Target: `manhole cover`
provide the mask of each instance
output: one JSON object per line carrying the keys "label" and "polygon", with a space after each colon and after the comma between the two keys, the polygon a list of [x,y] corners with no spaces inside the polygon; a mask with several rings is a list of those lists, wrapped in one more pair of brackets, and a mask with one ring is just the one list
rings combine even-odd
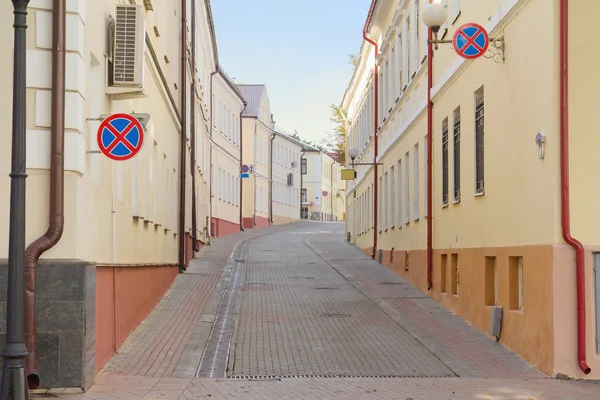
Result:
{"label": "manhole cover", "polygon": [[321,315],[321,316],[327,318],[344,318],[351,317],[351,314],[333,313],[326,313]]}

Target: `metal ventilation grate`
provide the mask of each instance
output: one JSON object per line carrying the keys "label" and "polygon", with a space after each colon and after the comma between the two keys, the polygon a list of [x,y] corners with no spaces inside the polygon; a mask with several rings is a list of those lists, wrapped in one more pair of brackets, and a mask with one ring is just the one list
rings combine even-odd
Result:
{"label": "metal ventilation grate", "polygon": [[126,5],[117,5],[116,10],[115,38],[114,53],[114,72],[113,79],[115,84],[133,84],[137,81],[136,70],[136,49],[139,44],[137,42],[137,17],[138,7]]}
{"label": "metal ventilation grate", "polygon": [[453,374],[447,374],[419,375],[406,374],[390,375],[366,375],[344,374],[307,374],[305,375],[256,375],[234,376],[228,376],[227,379],[240,380],[271,380],[294,379],[303,379],[326,378],[330,379],[341,378],[364,379],[392,379],[415,378],[429,378],[433,377],[446,378],[453,378],[457,376]]}

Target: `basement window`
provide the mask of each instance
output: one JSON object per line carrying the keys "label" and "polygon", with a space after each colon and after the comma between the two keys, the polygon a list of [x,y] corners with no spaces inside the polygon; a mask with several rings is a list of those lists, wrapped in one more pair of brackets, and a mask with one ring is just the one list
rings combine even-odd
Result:
{"label": "basement window", "polygon": [[524,310],[524,284],[523,257],[509,257],[509,288],[510,298],[509,305],[511,310],[522,311]]}
{"label": "basement window", "polygon": [[496,257],[485,257],[485,306],[494,306],[498,304],[498,274],[497,261]]}

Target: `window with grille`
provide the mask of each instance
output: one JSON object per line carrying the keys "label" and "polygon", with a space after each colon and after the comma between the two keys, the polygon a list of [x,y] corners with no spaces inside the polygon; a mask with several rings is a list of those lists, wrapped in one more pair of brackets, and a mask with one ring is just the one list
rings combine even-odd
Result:
{"label": "window with grille", "polygon": [[389,181],[387,172],[385,172],[384,177],[384,206],[382,211],[384,215],[384,227],[383,227],[386,231],[388,228],[388,200],[389,188],[388,183]]}
{"label": "window with grille", "polygon": [[405,174],[404,178],[405,190],[405,222],[408,224],[410,221],[410,174],[409,151],[405,155],[405,159],[404,170]]}
{"label": "window with grille", "polygon": [[446,118],[442,123],[442,205],[448,205],[448,119]]}
{"label": "window with grille", "polygon": [[303,174],[307,174],[307,160],[306,158],[302,158],[301,161],[301,173]]}
{"label": "window with grille", "polygon": [[413,162],[413,167],[414,183],[413,181],[414,189],[414,213],[413,217],[415,221],[419,220],[419,211],[420,195],[419,191],[420,187],[419,164],[419,145],[418,143],[414,145]]}
{"label": "window with grille", "polygon": [[390,197],[391,195],[390,204],[390,216],[391,228],[394,228],[395,224],[395,172],[394,167],[393,165],[390,169]]}
{"label": "window with grille", "polygon": [[454,111],[453,151],[454,159],[453,165],[454,169],[454,201],[459,202],[461,197],[460,180],[460,133],[461,129],[460,120],[460,107]]}
{"label": "window with grille", "polygon": [[476,91],[475,96],[475,141],[476,145],[475,152],[476,172],[475,176],[476,180],[475,182],[476,186],[475,194],[483,194],[485,189],[484,172],[484,91],[482,87]]}
{"label": "window with grille", "polygon": [[381,233],[382,221],[382,211],[381,213],[382,208],[382,204],[383,192],[382,193],[383,187],[383,180],[381,176],[379,179],[379,192],[378,211],[379,209],[378,220],[379,230]]}

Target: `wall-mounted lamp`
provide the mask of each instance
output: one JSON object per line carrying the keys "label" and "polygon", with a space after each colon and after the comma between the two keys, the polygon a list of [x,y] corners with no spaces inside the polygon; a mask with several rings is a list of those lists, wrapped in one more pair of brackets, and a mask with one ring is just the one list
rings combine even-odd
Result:
{"label": "wall-mounted lamp", "polygon": [[353,167],[357,165],[383,165],[383,163],[355,163],[354,160],[355,159],[359,156],[359,151],[357,147],[353,147],[349,148],[347,153],[348,155],[351,159],[351,166]]}
{"label": "wall-mounted lamp", "polygon": [[544,159],[545,153],[545,146],[546,136],[543,132],[538,132],[535,139],[536,143],[538,147],[538,158],[540,159]]}
{"label": "wall-mounted lamp", "polygon": [[[469,50],[468,47],[472,50],[476,48],[474,44],[470,47],[470,43],[475,43],[477,40],[476,36],[481,36],[479,32],[484,31],[485,41],[489,41],[489,45],[486,43],[483,49],[479,48],[481,52],[475,51],[476,54],[468,54],[463,50],[455,49],[459,55],[465,58],[472,59],[482,56],[489,59],[493,59],[496,62],[504,62],[505,41],[503,36],[491,38],[489,38],[485,29],[477,24],[465,24],[457,29],[457,34],[462,33],[464,36],[466,31],[470,30],[478,33],[469,33],[468,36],[474,35],[468,39],[462,35],[463,49]],[[440,29],[447,21],[447,11],[446,6],[439,3],[429,3],[423,10],[423,21],[427,27],[431,29],[433,34],[433,40],[428,40],[428,43],[434,45],[435,50],[438,50],[440,44],[452,44],[457,38],[451,39],[438,39],[438,33]],[[466,27],[465,31],[458,32]]]}

